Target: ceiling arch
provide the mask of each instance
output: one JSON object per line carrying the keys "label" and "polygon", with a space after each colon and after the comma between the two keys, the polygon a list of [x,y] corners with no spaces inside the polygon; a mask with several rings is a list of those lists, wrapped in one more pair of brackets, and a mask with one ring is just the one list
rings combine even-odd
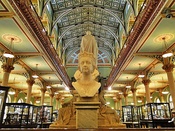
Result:
{"label": "ceiling arch", "polygon": [[[111,65],[112,61],[111,62],[112,58],[111,60],[111,54],[108,54],[110,53],[103,48],[99,48],[98,55],[98,63],[99,65],[103,64],[107,64],[106,63],[110,65]],[[66,60],[67,64],[76,64],[77,66],[78,62],[78,58],[79,48],[74,48],[74,50],[71,50],[67,56]]]}
{"label": "ceiling arch", "polygon": [[[114,79],[118,84],[123,83],[123,87],[124,89],[127,82],[126,77],[128,77],[129,83],[137,79],[137,73],[136,73],[138,62],[142,63],[143,69],[141,70],[146,70],[153,65],[152,62],[160,52],[155,44],[152,44],[153,38],[161,33],[173,33],[175,32],[170,32],[173,27],[173,19],[169,18],[165,18],[165,14],[161,14],[164,7],[174,8],[174,2],[172,1],[165,2],[160,0],[146,1],[144,6],[144,0],[133,1],[135,0],[43,0],[45,1],[37,0],[33,0],[30,2],[42,2],[40,6],[40,12],[43,8],[43,17],[37,17],[40,13],[37,8],[36,12],[32,9],[30,3],[23,1],[14,1],[8,0],[11,5],[4,8],[3,18],[7,14],[10,21],[15,21],[9,25],[6,19],[1,19],[0,27],[2,29],[0,33],[2,35],[10,29],[14,31],[15,28],[11,29],[11,27],[18,26],[20,32],[15,30],[16,34],[20,34],[20,38],[26,38],[35,39],[30,43],[24,43],[25,45],[29,44],[31,48],[36,48],[36,52],[24,52],[24,47],[19,47],[15,54],[25,54],[26,57],[29,54],[35,55],[40,54],[40,58],[32,57],[33,58],[20,59],[29,66],[32,72],[35,68],[35,64],[31,64],[31,60],[34,63],[38,62],[38,58],[42,63],[44,68],[40,67],[40,77],[42,77],[43,86],[45,86],[44,82],[48,83],[51,81],[47,78],[51,77],[52,83],[59,81],[63,81],[64,84],[71,87],[71,85],[67,78],[71,78],[73,75],[69,71],[76,70],[74,69],[78,66],[71,63],[76,64],[80,45],[81,38],[88,29],[93,33],[99,46],[99,64],[104,64],[98,68],[102,72],[101,75],[107,81],[105,89],[112,84]],[[51,37],[47,32],[43,32],[43,27],[50,31],[53,23],[60,14],[64,14],[56,23],[54,32]],[[70,29],[62,37],[59,44],[60,46],[54,51],[55,46],[53,47],[51,42],[58,43],[57,39],[66,29]],[[145,54],[155,54],[151,60],[141,57],[137,57]],[[1,39],[2,52],[6,48],[6,44],[2,38]],[[75,58],[73,62],[67,64],[66,62],[71,59],[72,55]],[[122,44],[119,48],[118,40],[115,40],[114,35],[119,39]],[[1,7],[5,6],[8,2],[1,1]],[[168,47],[173,48],[173,43],[168,43]],[[128,35],[125,36],[125,33],[123,27],[127,30]],[[163,72],[162,68],[153,72]],[[115,90],[121,87],[120,85],[115,86]],[[150,78],[156,81],[158,77],[155,77]],[[11,75],[18,74],[14,70]],[[54,88],[62,88],[58,84]],[[118,22],[122,19],[123,26]],[[3,26],[7,23],[10,28]],[[66,72],[69,72],[69,77],[66,76]],[[46,9],[53,7],[53,10],[48,10]],[[166,30],[162,25],[167,25]],[[159,84],[162,81],[159,76]],[[65,54],[60,55],[63,51]],[[90,26],[86,26],[88,22]],[[67,14],[62,13],[67,11]],[[115,17],[121,18],[119,20]],[[10,14],[15,14],[15,15],[8,15]],[[85,15],[79,18],[83,14]],[[169,28],[169,32],[165,32],[168,30]],[[13,19],[10,18],[13,16]],[[173,13],[172,16],[174,18]],[[130,77],[132,73],[132,77]]]}
{"label": "ceiling arch", "polygon": [[[95,25],[95,26],[98,24],[89,23],[85,23],[83,24],[77,25],[75,26],[71,26],[69,27],[65,30],[64,31],[59,38],[61,40],[68,31],[74,30],[74,28],[79,27],[82,25],[86,24],[87,26],[90,25]],[[108,31],[115,39],[116,40],[118,41],[118,38],[112,30],[104,26],[100,25],[97,26],[99,26],[103,29]],[[93,34],[93,33],[92,32],[92,34]]]}
{"label": "ceiling arch", "polygon": [[[98,7],[95,7],[90,5],[86,5],[82,7],[80,7],[78,6],[72,9],[67,9],[59,15],[56,15],[56,19],[53,23],[51,31],[51,34],[55,26],[59,21],[61,19],[66,15],[70,13],[71,12],[81,9],[86,8],[95,8],[95,10],[101,10],[105,12],[109,15],[111,16],[112,15],[116,20],[116,22],[120,23],[120,24],[124,30],[125,31],[125,35],[126,33],[127,35],[124,23],[122,17],[123,19],[123,13],[124,12],[120,11],[121,15],[121,17],[120,17],[111,11],[111,10]],[[59,11],[55,11],[54,14],[57,14],[58,12],[61,13]]]}

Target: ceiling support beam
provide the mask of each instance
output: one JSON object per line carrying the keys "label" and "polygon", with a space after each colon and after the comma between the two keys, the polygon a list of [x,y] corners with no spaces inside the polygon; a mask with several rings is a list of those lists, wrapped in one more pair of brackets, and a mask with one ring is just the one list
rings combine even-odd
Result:
{"label": "ceiling support beam", "polygon": [[1,12],[0,15],[0,19],[5,18],[12,18],[15,14],[11,12]]}
{"label": "ceiling support beam", "polygon": [[[54,22],[52,26],[51,32],[48,34],[51,34],[52,33],[55,26],[56,24],[57,26],[58,21],[63,17],[69,13],[75,10],[83,8],[93,8],[91,7],[93,6],[87,6],[83,7],[78,7],[74,9],[71,9],[67,10],[58,16],[56,20]],[[111,11],[107,9],[104,9],[97,7],[92,7],[98,9],[102,10],[107,13],[113,16],[115,19],[119,21],[119,22],[123,28],[125,32],[125,34],[127,34],[124,24],[120,18],[112,12]]]}
{"label": "ceiling support beam", "polygon": [[69,78],[64,67],[63,68],[62,63],[58,56],[58,55],[55,49],[51,47],[52,44],[49,37],[46,32],[43,32],[43,28],[44,28],[39,18],[36,13],[32,10],[28,1],[29,0],[23,1],[13,1],[9,0],[10,3],[26,26],[31,33],[34,37],[40,46],[40,47],[45,53],[45,55],[50,61],[54,67],[56,72],[59,74],[61,80],[62,79],[64,81],[65,85],[66,85],[71,88],[72,86]]}
{"label": "ceiling support beam", "polygon": [[147,1],[146,5],[147,5],[142,12],[136,21],[134,26],[133,27],[133,32],[130,33],[126,41],[126,43],[128,46],[122,50],[121,51],[119,55],[121,56],[116,60],[115,65],[117,65],[113,67],[111,72],[109,76],[109,78],[107,82],[107,87],[111,86],[112,84],[115,80],[119,74],[120,70],[121,71],[124,64],[127,61],[133,56],[133,52],[134,53],[136,48],[134,47],[138,46],[139,40],[142,35],[143,37],[143,35],[149,27],[156,17],[157,13],[159,13],[159,12],[165,3],[165,1],[159,0],[154,0],[150,1]]}

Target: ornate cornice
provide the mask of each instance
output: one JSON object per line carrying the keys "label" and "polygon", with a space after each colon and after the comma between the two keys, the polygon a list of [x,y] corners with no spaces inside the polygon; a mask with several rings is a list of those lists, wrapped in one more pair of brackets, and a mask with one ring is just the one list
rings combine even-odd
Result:
{"label": "ornate cornice", "polygon": [[107,82],[107,86],[109,86],[114,82],[117,75],[118,75],[122,68],[125,62],[129,59],[130,59],[134,52],[134,50],[138,44],[139,39],[141,39],[144,34],[147,30],[156,17],[158,13],[161,9],[165,2],[164,0],[149,0],[148,2],[147,0],[146,6],[140,13],[137,18],[134,25],[133,26],[132,33],[131,31],[127,39],[125,44],[127,45],[125,49],[124,47],[121,51],[121,52],[119,56],[121,56],[115,61],[115,65],[112,69],[111,74],[110,72],[109,78]]}
{"label": "ornate cornice", "polygon": [[50,60],[58,73],[63,80],[65,84],[69,87],[71,87],[71,83],[69,78],[65,70],[64,66],[61,65],[61,60],[59,59],[55,49],[54,49],[50,40],[49,36],[48,36],[46,31],[43,31],[44,28],[37,14],[31,7],[32,5],[29,0],[9,0],[13,8],[16,12],[25,25],[31,33],[38,43],[42,49],[45,53],[45,54]]}

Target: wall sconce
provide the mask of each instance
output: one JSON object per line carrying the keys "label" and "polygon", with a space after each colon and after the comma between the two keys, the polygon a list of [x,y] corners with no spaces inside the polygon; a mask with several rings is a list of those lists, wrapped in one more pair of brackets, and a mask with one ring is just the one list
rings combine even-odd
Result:
{"label": "wall sconce", "polygon": [[112,89],[111,85],[109,88],[108,86],[108,90],[112,90]]}
{"label": "wall sconce", "polygon": [[162,91],[162,94],[168,94],[170,92],[166,91]]}
{"label": "wall sconce", "polygon": [[14,95],[15,93],[15,92],[11,87],[8,92],[9,95]]}
{"label": "wall sconce", "polygon": [[36,100],[36,103],[39,104],[41,102],[38,100]]}
{"label": "wall sconce", "polygon": [[167,47],[165,37],[162,38],[165,50],[162,55],[163,58],[167,58],[173,56],[173,53],[169,51],[167,51]]}
{"label": "wall sconce", "polygon": [[35,79],[37,79],[39,77],[36,72],[37,72],[37,68],[38,64],[36,64],[36,70],[34,74],[31,76]]}
{"label": "wall sconce", "polygon": [[49,89],[52,87],[49,85],[47,85],[46,88]]}
{"label": "wall sconce", "polygon": [[14,58],[14,55],[10,50],[12,50],[14,38],[11,38],[10,43],[9,50],[10,51],[5,51],[3,54],[4,57],[9,58]]}
{"label": "wall sconce", "polygon": [[142,100],[138,100],[138,103],[142,103]]}
{"label": "wall sconce", "polygon": [[167,88],[164,88],[162,92],[162,94],[166,95],[169,94],[169,90],[168,92]]}

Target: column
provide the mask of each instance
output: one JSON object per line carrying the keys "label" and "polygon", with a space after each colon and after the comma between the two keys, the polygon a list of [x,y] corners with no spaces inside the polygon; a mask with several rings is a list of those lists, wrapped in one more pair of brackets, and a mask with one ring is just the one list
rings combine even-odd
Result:
{"label": "column", "polygon": [[119,101],[119,106],[120,114],[120,118],[122,115],[122,101],[121,94],[118,99]]}
{"label": "column", "polygon": [[125,105],[128,105],[128,96],[127,98],[128,94],[126,93],[122,94],[124,95],[125,101]]}
{"label": "column", "polygon": [[19,92],[20,91],[16,89],[15,91],[14,98],[13,102],[16,103],[17,103],[17,99]]}
{"label": "column", "polygon": [[163,103],[165,102],[163,93],[161,92],[164,90],[160,89],[159,88],[159,93],[161,100],[162,104]]}
{"label": "column", "polygon": [[56,104],[55,109],[58,110],[58,108],[59,98],[56,98]]}
{"label": "column", "polygon": [[41,103],[39,104],[44,105],[44,100],[46,89],[45,88],[41,88]]}
{"label": "column", "polygon": [[171,95],[172,95],[172,100],[174,107],[173,111],[171,112],[175,112],[175,85],[174,81],[173,72],[174,64],[166,64],[165,66],[164,64],[162,68],[166,71],[168,79],[169,86]]}
{"label": "column", "polygon": [[53,100],[54,94],[53,93],[48,95],[50,95],[50,106],[53,106]]}
{"label": "column", "polygon": [[144,85],[145,86],[146,98],[147,103],[151,103],[150,94],[149,85],[151,81],[148,79],[144,79],[142,82]]}
{"label": "column", "polygon": [[136,93],[137,88],[136,90],[136,88],[132,88],[131,90],[133,94],[133,102],[135,106],[137,106]]}
{"label": "column", "polygon": [[115,99],[114,102],[114,109],[117,110],[118,108],[118,100]]}
{"label": "column", "polygon": [[3,75],[2,86],[7,86],[8,84],[9,77],[10,73],[14,68],[12,65],[4,64],[2,65],[3,71]]}
{"label": "column", "polygon": [[32,87],[35,82],[33,79],[30,79],[26,81],[28,85],[27,96],[26,104],[27,103],[31,104],[30,103],[31,97]]}
{"label": "column", "polygon": [[142,101],[138,103],[140,104],[138,105],[142,105],[145,104],[144,101],[144,97],[138,97],[138,101]]}
{"label": "column", "polygon": [[121,98],[117,98],[119,99],[119,110],[122,110],[122,99]]}

